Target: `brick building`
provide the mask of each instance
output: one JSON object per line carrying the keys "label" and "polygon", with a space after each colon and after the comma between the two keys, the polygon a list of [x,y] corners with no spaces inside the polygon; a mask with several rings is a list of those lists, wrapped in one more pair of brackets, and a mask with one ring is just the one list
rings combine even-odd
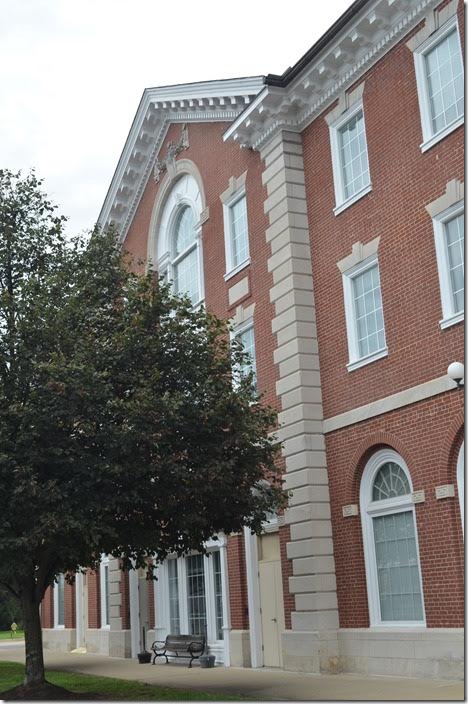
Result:
{"label": "brick building", "polygon": [[140,573],[122,574],[117,559],[104,558],[99,572],[78,576],[75,588],[59,582],[42,604],[45,645],[135,657],[145,626],[149,640],[174,632],[205,632],[216,659],[228,665],[273,666],[306,671],[343,671],[439,677],[463,676],[463,490],[464,486],[463,395],[445,373],[449,364],[463,358],[464,283],[463,150],[463,5],[461,0],[356,0],[309,52],[283,74],[145,89],[100,215],[100,224],[116,223],[123,247],[191,297],[223,318],[229,318],[252,357],[258,388],[279,412],[286,488],[292,491],[286,515],[268,521],[260,538],[246,533],[222,537],[207,546],[212,555],[169,559],[158,567],[158,583],[148,583]]}

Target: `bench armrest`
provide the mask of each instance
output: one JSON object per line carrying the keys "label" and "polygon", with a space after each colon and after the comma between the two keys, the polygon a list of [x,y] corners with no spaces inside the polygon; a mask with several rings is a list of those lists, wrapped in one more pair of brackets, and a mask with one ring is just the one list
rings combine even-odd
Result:
{"label": "bench armrest", "polygon": [[158,650],[165,649],[166,647],[166,642],[164,641],[154,641],[151,646],[151,649],[154,650]]}
{"label": "bench armrest", "polygon": [[205,646],[205,643],[201,641],[191,641],[187,646],[187,650],[192,651],[203,651]]}

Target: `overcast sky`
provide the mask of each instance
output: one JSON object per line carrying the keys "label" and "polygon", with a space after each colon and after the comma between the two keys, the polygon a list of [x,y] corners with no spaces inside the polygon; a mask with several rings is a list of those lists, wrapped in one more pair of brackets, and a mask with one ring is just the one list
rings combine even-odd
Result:
{"label": "overcast sky", "polygon": [[69,219],[68,230],[71,235],[92,227],[98,216],[144,87],[281,72],[297,61],[350,4],[351,0],[240,0],[230,4],[216,0],[56,0],[0,0],[0,167],[28,171],[32,166],[45,181],[45,189]]}

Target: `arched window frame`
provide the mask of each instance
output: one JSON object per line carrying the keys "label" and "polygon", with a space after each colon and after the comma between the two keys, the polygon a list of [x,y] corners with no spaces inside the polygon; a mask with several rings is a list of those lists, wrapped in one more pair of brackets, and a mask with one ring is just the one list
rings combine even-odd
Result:
{"label": "arched window frame", "polygon": [[464,535],[464,486],[465,470],[464,445],[464,441],[463,441],[459,450],[457,460],[457,484],[459,504],[462,527],[463,537]]}
{"label": "arched window frame", "polygon": [[[206,210],[204,194],[199,175],[196,169],[191,164],[191,169],[177,174],[176,179],[165,183],[160,195],[157,199],[152,213],[148,246],[148,259],[150,267],[155,263],[160,277],[164,280],[170,282],[174,282],[174,265],[196,247],[199,296],[198,300],[193,302],[193,308],[197,307],[203,303],[205,294],[204,289],[202,240],[202,221]],[[194,217],[195,240],[186,250],[175,256],[176,225],[181,212],[186,207],[190,207]]]}
{"label": "arched window frame", "polygon": [[[167,273],[168,280],[175,282],[175,276],[176,266],[196,249],[198,283],[198,290],[199,294],[198,299],[193,301],[193,306],[196,307],[201,304],[204,299],[202,270],[201,261],[201,227],[194,204],[190,199],[182,197],[178,200],[177,205],[171,212],[168,224],[169,237],[170,257],[168,262]],[[194,220],[194,240],[181,252],[176,254],[176,241],[178,232],[177,228],[181,214],[186,208],[190,208],[192,212]],[[182,293],[174,289],[174,293]]]}
{"label": "arched window frame", "polygon": [[[426,627],[424,598],[416,517],[412,495],[413,489],[410,472],[403,458],[396,452],[390,448],[384,448],[374,453],[367,463],[362,476],[360,491],[360,507],[362,526],[370,625],[374,627]],[[411,511],[414,524],[417,560],[419,574],[423,619],[419,621],[383,621],[381,617],[379,588],[375,547],[373,518],[380,516],[406,512]],[[372,490],[375,478],[380,468],[387,462],[393,462],[399,465],[405,473],[410,487],[410,493],[403,496],[377,501],[372,501]]]}

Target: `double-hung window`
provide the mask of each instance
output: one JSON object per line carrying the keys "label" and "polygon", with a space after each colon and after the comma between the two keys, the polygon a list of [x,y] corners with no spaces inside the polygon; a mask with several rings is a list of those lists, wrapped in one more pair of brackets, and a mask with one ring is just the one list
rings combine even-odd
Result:
{"label": "double-hung window", "polygon": [[458,322],[464,318],[464,210],[463,201],[449,208],[433,219],[437,262],[439,277],[443,318],[440,322],[441,327],[445,328]]}
{"label": "double-hung window", "polygon": [[236,193],[228,200],[223,205],[225,237],[226,267],[226,277],[233,275],[244,267],[250,262],[247,211],[247,207],[245,190],[243,189]]}
{"label": "double-hung window", "polygon": [[243,364],[237,367],[234,371],[234,379],[235,383],[239,383],[240,379],[247,376],[251,373],[253,374],[253,382],[256,383],[256,360],[255,343],[253,322],[251,321],[244,326],[234,332],[233,337],[237,339],[241,342],[243,350],[247,355]]}
{"label": "double-hung window", "polygon": [[361,100],[348,110],[335,122],[330,125],[330,135],[336,206],[333,212],[337,214],[366,194],[371,190],[371,185],[363,108]]}
{"label": "double-hung window", "polygon": [[349,355],[349,362],[347,366],[349,371],[387,355],[378,259],[375,254],[351,269],[343,273],[343,284]]}
{"label": "double-hung window", "polygon": [[427,150],[461,124],[464,118],[464,78],[462,56],[457,21],[455,15],[414,51],[414,58],[423,136],[422,151]]}
{"label": "double-hung window", "polygon": [[188,295],[195,306],[200,301],[201,295],[199,260],[194,214],[190,206],[184,206],[179,212],[175,223],[174,232],[173,259],[172,263],[173,271],[174,291],[178,294]]}
{"label": "double-hung window", "polygon": [[109,559],[107,555],[103,554],[101,558],[100,569],[100,593],[101,615],[101,628],[110,628],[109,599]]}
{"label": "double-hung window", "polygon": [[65,624],[65,613],[64,615],[65,607],[65,577],[63,573],[61,573],[57,576],[57,580],[54,586],[54,628],[64,628]]}

